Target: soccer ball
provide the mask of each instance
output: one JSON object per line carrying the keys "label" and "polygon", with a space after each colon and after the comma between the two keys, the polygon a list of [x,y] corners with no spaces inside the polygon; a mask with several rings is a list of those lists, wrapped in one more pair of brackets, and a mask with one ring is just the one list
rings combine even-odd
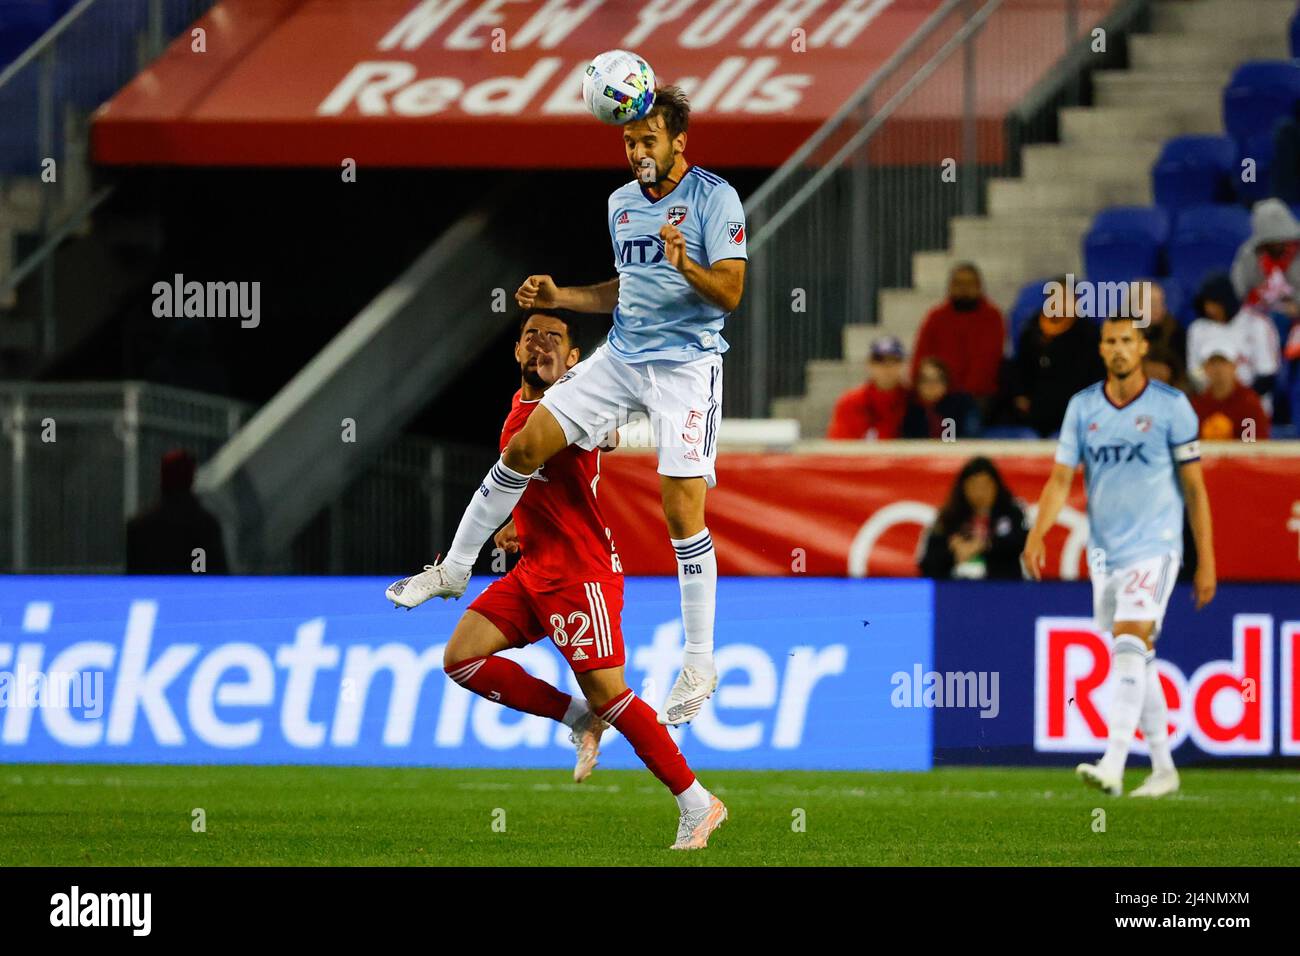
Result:
{"label": "soccer ball", "polygon": [[583,97],[588,110],[604,124],[619,125],[645,118],[654,103],[655,75],[648,63],[636,54],[622,50],[612,50],[597,55],[586,68],[583,80]]}

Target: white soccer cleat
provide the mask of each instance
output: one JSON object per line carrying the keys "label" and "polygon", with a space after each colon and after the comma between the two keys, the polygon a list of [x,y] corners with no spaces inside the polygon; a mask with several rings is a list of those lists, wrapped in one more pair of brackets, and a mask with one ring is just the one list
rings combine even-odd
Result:
{"label": "white soccer cleat", "polygon": [[397,607],[414,608],[434,597],[449,598],[460,598],[465,591],[471,575],[456,579],[440,564],[425,566],[424,571],[395,582],[386,589],[385,595]]}
{"label": "white soccer cleat", "polygon": [[719,683],[715,670],[704,671],[689,664],[683,667],[674,684],[662,711],[658,716],[659,724],[677,726],[690,721],[696,716],[706,700],[711,696]]}
{"label": "white soccer cleat", "polygon": [[585,715],[578,719],[570,733],[570,739],[576,746],[577,755],[574,771],[574,782],[583,783],[591,774],[598,762],[600,738],[610,725],[590,711]]}
{"label": "white soccer cleat", "polygon": [[1110,776],[1105,773],[1099,764],[1082,763],[1076,767],[1076,774],[1086,785],[1103,791],[1112,796],[1118,796],[1122,794],[1122,776]]}
{"label": "white soccer cleat", "polygon": [[710,801],[708,807],[681,811],[676,842],[669,848],[676,850],[695,850],[707,847],[709,837],[728,818],[728,809],[717,797],[710,794]]}
{"label": "white soccer cleat", "polygon": [[1180,787],[1180,779],[1176,770],[1155,771],[1138,787],[1130,793],[1130,797],[1140,797],[1157,798],[1176,793]]}

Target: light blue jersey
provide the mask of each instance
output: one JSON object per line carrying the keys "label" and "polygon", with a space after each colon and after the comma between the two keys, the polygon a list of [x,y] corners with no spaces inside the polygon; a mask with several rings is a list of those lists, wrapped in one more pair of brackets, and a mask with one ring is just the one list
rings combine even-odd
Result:
{"label": "light blue jersey", "polygon": [[1199,420],[1184,393],[1159,381],[1149,380],[1142,392],[1122,407],[1114,404],[1104,392],[1104,383],[1096,383],[1075,394],[1069,401],[1062,424],[1055,461],[1070,467],[1084,465],[1091,555],[1099,548],[1108,572],[1168,552],[1182,553],[1184,504],[1177,466],[1199,459]]}
{"label": "light blue jersey", "polygon": [[730,348],[721,333],[727,313],[698,294],[666,258],[659,230],[666,224],[675,224],[685,238],[687,256],[697,264],[711,266],[722,259],[747,258],[747,235],[743,208],[736,190],[722,178],[692,165],[672,191],[655,202],[636,179],[621,187],[609,196],[608,221],[619,280],[619,296],[608,341],[609,349],[623,362],[638,363],[653,360],[687,361]]}

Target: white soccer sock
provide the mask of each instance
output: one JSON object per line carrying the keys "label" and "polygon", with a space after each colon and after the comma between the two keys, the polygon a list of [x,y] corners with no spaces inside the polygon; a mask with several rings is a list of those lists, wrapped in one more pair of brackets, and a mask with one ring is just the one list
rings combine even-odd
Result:
{"label": "white soccer sock", "polygon": [[518,473],[506,466],[503,460],[499,460],[490,470],[464,512],[451,546],[441,563],[459,575],[464,576],[470,572],[485,542],[508,518],[528,485],[530,476]]}
{"label": "white soccer sock", "polygon": [[679,810],[701,809],[707,807],[710,801],[710,794],[696,779],[688,788],[675,796]]}
{"label": "white soccer sock", "polygon": [[676,553],[685,644],[684,664],[712,670],[717,577],[717,561],[709,530],[705,529],[687,539],[670,539]]}
{"label": "white soccer sock", "polygon": [[589,713],[589,706],[585,698],[576,695],[571,697],[568,707],[562,721],[563,724],[571,728],[575,726],[576,722],[582,717]]}
{"label": "white soccer sock", "polygon": [[1142,640],[1132,635],[1121,635],[1115,639],[1112,651],[1112,672],[1114,676],[1114,688],[1107,720],[1109,725],[1108,744],[1100,765],[1109,773],[1122,773],[1140,716],[1147,683],[1146,670],[1146,647]]}
{"label": "white soccer sock", "polygon": [[1168,719],[1167,704],[1152,651],[1145,665],[1147,684],[1142,707],[1140,721],[1141,730],[1149,749],[1153,772],[1165,772],[1175,770],[1168,739]]}

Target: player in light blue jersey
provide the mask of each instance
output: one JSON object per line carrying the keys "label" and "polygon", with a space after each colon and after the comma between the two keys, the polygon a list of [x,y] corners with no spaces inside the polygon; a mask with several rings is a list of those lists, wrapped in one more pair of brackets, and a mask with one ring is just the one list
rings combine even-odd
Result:
{"label": "player in light blue jersey", "polygon": [[658,719],[673,726],[690,721],[717,686],[713,641],[718,563],[705,519],[705,489],[713,487],[722,394],[722,355],[729,347],[722,334],[724,321],[742,298],[747,254],[746,218],[737,191],[720,177],[685,161],[690,103],[678,87],[657,88],[653,107],[646,118],[622,126],[626,159],[636,178],[611,194],[606,213],[617,277],[592,286],[559,287],[549,275],[529,275],[515,294],[523,309],[614,314],[609,340],[552,386],[522,429],[514,435],[467,508],[445,560],[402,582],[398,603],[411,607],[431,597],[460,597],[483,543],[506,521],[535,471],[571,443],[588,450],[605,443],[610,433],[633,418],[648,418],[656,443],[664,513],[677,560],[685,647],[683,666]]}
{"label": "player in light blue jersey", "polygon": [[1140,726],[1151,754],[1152,774],[1131,795],[1156,798],[1177,791],[1179,783],[1168,743],[1166,702],[1156,666],[1154,646],[1182,560],[1183,513],[1186,506],[1197,552],[1194,597],[1198,611],[1213,598],[1216,586],[1210,509],[1199,458],[1198,419],[1185,394],[1145,375],[1141,363],[1149,348],[1144,331],[1129,318],[1103,322],[1100,349],[1108,377],[1072,396],[1064,416],[1053,469],[1040,496],[1035,524],[1022,553],[1026,571],[1038,581],[1044,564],[1044,539],[1066,501],[1077,467],[1084,466],[1090,536],[1089,562],[1096,626],[1112,635],[1112,671],[1115,680],[1108,720],[1108,744],[1098,764],[1081,763],[1076,771],[1084,782],[1116,796],[1122,793],[1123,771],[1135,730]]}

